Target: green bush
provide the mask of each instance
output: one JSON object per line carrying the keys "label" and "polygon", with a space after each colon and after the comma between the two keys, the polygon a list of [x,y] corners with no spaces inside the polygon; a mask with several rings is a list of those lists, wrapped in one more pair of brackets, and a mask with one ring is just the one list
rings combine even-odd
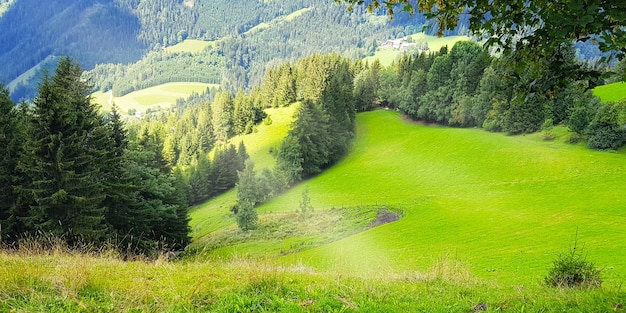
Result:
{"label": "green bush", "polygon": [[241,230],[246,231],[253,230],[257,228],[258,216],[253,204],[247,201],[241,201],[243,202],[238,202],[236,212],[237,210],[237,215],[236,219],[238,225]]}
{"label": "green bush", "polygon": [[576,245],[567,253],[562,253],[553,261],[553,265],[545,279],[545,283],[551,286],[559,288],[571,288],[576,287],[593,289],[594,288],[600,288],[602,283],[601,272],[594,264],[586,260],[582,250],[577,250]]}
{"label": "green bush", "polygon": [[609,149],[616,150],[623,146],[626,141],[626,130],[624,127],[624,119],[623,115],[626,115],[626,105],[617,103],[610,103],[604,104],[597,111],[596,115],[587,128],[588,140],[588,146],[593,149],[604,150]]}

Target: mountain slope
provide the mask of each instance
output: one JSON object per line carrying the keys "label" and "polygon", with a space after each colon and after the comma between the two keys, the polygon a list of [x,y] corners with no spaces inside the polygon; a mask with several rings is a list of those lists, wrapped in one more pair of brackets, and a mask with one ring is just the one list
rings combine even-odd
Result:
{"label": "mountain slope", "polygon": [[[360,115],[357,141],[351,154],[345,161],[307,183],[314,206],[323,208],[364,204],[379,202],[402,207],[408,212],[402,220],[332,244],[289,257],[287,262],[301,262],[327,268],[341,264],[347,268],[376,271],[382,267],[394,271],[428,268],[439,258],[451,255],[469,264],[477,275],[510,281],[531,281],[541,279],[556,254],[567,250],[577,238],[579,245],[584,245],[590,259],[601,267],[611,267],[605,274],[608,281],[626,273],[626,263],[619,252],[626,248],[626,232],[621,226],[626,220],[623,209],[626,201],[621,195],[626,185],[622,174],[626,168],[626,154],[597,152],[559,142],[543,142],[540,135],[512,137],[471,129],[458,129],[422,126],[401,121],[396,113],[379,111]],[[298,201],[301,187],[290,192],[261,207],[260,211],[289,210]]]}
{"label": "mountain slope", "polygon": [[[512,284],[525,284],[541,280],[556,255],[567,250],[575,241],[584,246],[588,258],[599,266],[609,268],[604,273],[608,285],[619,283],[619,276],[626,274],[626,263],[621,255],[626,246],[626,233],[622,226],[626,221],[623,209],[626,199],[621,196],[626,184],[622,174],[626,168],[626,154],[589,151],[586,147],[562,143],[563,137],[551,142],[543,142],[540,135],[516,136],[489,133],[476,129],[460,129],[426,126],[404,121],[393,111],[377,111],[360,114],[357,119],[357,137],[351,154],[336,166],[258,208],[261,215],[271,212],[288,212],[296,209],[306,186],[310,189],[309,195],[316,210],[363,205],[387,205],[404,209],[406,214],[403,219],[327,245],[277,259],[280,264],[302,264],[320,269],[337,269],[367,273],[383,271],[393,273],[428,269],[442,258],[451,257],[468,265],[475,275]],[[210,201],[203,208],[211,207]]]}
{"label": "mountain slope", "polygon": [[143,53],[145,46],[136,39],[141,26],[135,16],[116,5],[115,0],[54,0],[48,1],[26,0],[16,0],[0,19],[0,63],[5,69],[0,75],[0,81],[7,83],[51,55],[71,55],[79,60],[88,68],[99,62],[127,62],[136,60]]}
{"label": "mountain slope", "polygon": [[[372,54],[381,41],[419,31],[426,21],[420,16],[409,18],[399,14],[395,21],[389,21],[382,11],[380,15],[367,14],[362,6],[349,13],[346,6],[324,0],[265,1],[221,0],[159,0],[149,1],[127,0],[56,0],[40,2],[33,0],[14,0],[0,19],[0,66],[7,69],[0,74],[0,81],[10,85],[13,100],[33,98],[41,74],[24,76],[14,81],[19,76],[33,68],[50,68],[52,56],[70,55],[78,60],[87,71],[102,63],[105,69],[93,81],[97,90],[109,91],[112,81],[128,79],[124,64],[136,62],[150,51],[156,56],[165,48],[189,39],[211,41],[213,49],[175,56],[161,56],[186,65],[176,73],[176,79],[160,73],[159,68],[152,65],[140,73],[132,73],[132,86],[123,86],[120,94],[166,82],[181,81],[180,76],[193,71],[189,64],[202,66],[203,62],[217,62],[222,59],[228,60],[208,78],[191,75],[187,81],[214,83],[219,79],[223,88],[234,92],[240,88],[247,89],[260,83],[267,67],[318,53],[338,52],[350,57],[359,58]],[[208,60],[196,60],[199,56]]]}

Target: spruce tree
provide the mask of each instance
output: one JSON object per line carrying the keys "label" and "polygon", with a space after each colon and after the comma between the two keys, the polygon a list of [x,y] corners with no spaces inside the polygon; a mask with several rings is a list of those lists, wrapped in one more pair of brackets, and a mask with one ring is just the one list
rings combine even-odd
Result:
{"label": "spruce tree", "polygon": [[138,210],[137,199],[135,195],[141,188],[137,182],[136,177],[129,168],[132,161],[126,153],[129,146],[128,136],[118,108],[115,105],[109,116],[109,120],[107,124],[110,132],[110,149],[102,168],[105,175],[103,178],[103,190],[105,197],[102,204],[106,209],[106,222],[112,229],[111,237],[112,241],[122,247],[126,245],[130,242],[131,234],[130,230],[137,227],[144,231],[149,231],[149,229],[143,228],[141,223],[146,224],[142,219],[145,212]]}
{"label": "spruce tree", "polygon": [[237,171],[241,169],[240,159],[234,146],[235,145],[230,144],[226,148],[217,150],[214,157],[210,178],[210,180],[213,184],[214,188],[214,195],[220,194],[234,186],[237,181]]}
{"label": "spruce tree", "polygon": [[20,168],[29,178],[24,190],[33,197],[30,206],[30,214],[27,223],[33,230],[64,237],[71,243],[82,241],[92,242],[104,239],[107,229],[104,222],[105,210],[100,204],[104,198],[100,172],[100,167],[106,158],[109,147],[105,144],[108,133],[98,113],[98,107],[91,102],[88,95],[91,89],[81,78],[82,72],[79,65],[65,57],[60,60],[53,76],[45,76],[39,88],[38,95],[34,102],[35,108],[30,123],[30,133],[25,156],[20,164]]}
{"label": "spruce tree", "polygon": [[241,171],[245,168],[246,164],[246,162],[249,158],[249,153],[248,155],[247,150],[243,141],[240,141],[240,142],[237,149],[237,162],[236,169],[237,171]]}
{"label": "spruce tree", "polygon": [[234,102],[231,94],[227,92],[219,92],[216,96],[212,105],[212,126],[215,138],[218,141],[224,142],[234,134],[233,124]]}
{"label": "spruce tree", "polygon": [[238,211],[236,219],[238,225],[241,230],[246,231],[253,230],[257,228],[258,220],[258,216],[257,212],[252,203],[246,201],[242,201],[237,203],[237,211]]}
{"label": "spruce tree", "polygon": [[[302,104],[297,113],[296,119],[292,124],[292,128],[289,132],[282,149],[284,153],[281,150],[281,157],[297,159],[301,159],[301,173],[303,177],[308,177],[320,173],[322,169],[329,165],[331,154],[331,148],[334,144],[331,140],[329,126],[327,118],[314,103],[305,100]],[[292,150],[288,143],[296,143],[299,150],[299,156],[294,156],[287,152]],[[293,141],[288,140],[289,137],[294,137]],[[297,166],[289,162],[284,163]]]}
{"label": "spruce tree", "polygon": [[23,139],[22,131],[22,127],[15,104],[10,99],[8,90],[4,86],[0,84],[0,148],[0,188],[0,241],[6,241],[9,237],[13,238],[17,229],[16,221],[14,216],[12,216],[18,204],[17,194],[14,189],[15,185],[19,183],[20,178],[17,169],[18,160],[22,148],[21,143]]}
{"label": "spruce tree", "polygon": [[192,168],[191,173],[189,179],[189,185],[191,197],[190,198],[190,203],[197,204],[204,201],[208,199],[213,195],[213,191],[214,187],[211,179],[212,167],[212,163],[205,154],[198,159],[198,162],[195,167]]}

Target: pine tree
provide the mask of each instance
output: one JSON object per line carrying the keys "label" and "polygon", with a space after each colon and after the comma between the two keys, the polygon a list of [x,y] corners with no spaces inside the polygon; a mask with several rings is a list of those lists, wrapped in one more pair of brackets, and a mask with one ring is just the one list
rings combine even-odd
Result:
{"label": "pine tree", "polygon": [[214,185],[212,181],[211,182],[212,165],[211,161],[209,160],[207,156],[201,156],[198,160],[198,162],[191,172],[189,180],[190,192],[191,196],[190,203],[197,204],[204,201],[208,199],[213,195],[214,191]]}
{"label": "pine tree", "polygon": [[[108,224],[112,229],[111,239],[121,248],[129,244],[133,238],[133,230],[138,229],[142,232],[146,232],[150,229],[143,227],[146,223],[142,219],[150,214],[140,210],[135,195],[142,188],[138,185],[137,176],[130,170],[132,162],[127,154],[129,146],[128,135],[118,109],[115,105],[109,116],[109,121],[107,125],[111,134],[110,139],[110,148],[107,159],[102,168],[106,174],[104,178],[104,190],[105,198],[102,204],[106,209],[106,220]],[[141,246],[135,243],[136,247]]]}
{"label": "pine tree", "polygon": [[246,162],[249,158],[249,153],[248,155],[247,150],[243,141],[240,141],[240,142],[237,149],[237,165],[236,167],[237,171],[241,171],[245,168],[246,164]]}
{"label": "pine tree", "polygon": [[258,216],[257,212],[252,203],[246,201],[242,201],[237,203],[237,218],[236,216],[237,223],[240,229],[244,231],[248,231],[256,229],[258,221]]}
{"label": "pine tree", "polygon": [[210,103],[203,102],[198,106],[198,110],[197,117],[198,124],[196,128],[198,132],[200,149],[202,152],[207,153],[212,149],[215,142],[215,139],[212,126],[212,112]]}
{"label": "pine tree", "polygon": [[327,83],[323,91],[319,102],[322,110],[326,116],[329,129],[329,134],[332,138],[329,143],[329,153],[327,163],[334,163],[346,153],[349,147],[352,138],[354,134],[354,125],[356,113],[355,104],[353,93],[353,76],[350,70],[348,62],[342,59],[332,60],[337,63],[336,67],[327,79]]}
{"label": "pine tree", "polygon": [[108,146],[102,145],[108,134],[105,130],[103,121],[98,115],[98,108],[89,99],[90,88],[81,78],[82,72],[79,66],[66,57],[61,59],[53,77],[45,76],[39,88],[39,93],[35,101],[34,113],[30,123],[30,132],[27,144],[27,152],[20,165],[20,169],[24,171],[29,180],[24,190],[32,196],[28,224],[34,230],[65,237],[71,243],[82,241],[94,242],[104,239],[107,229],[104,221],[105,209],[100,205],[104,198],[99,167],[106,158]]}
{"label": "pine tree", "polygon": [[[296,161],[301,158],[301,172],[302,176],[307,177],[317,174],[329,163],[331,140],[328,123],[323,113],[319,110],[317,106],[310,101],[304,101],[298,111],[296,119],[292,124],[292,128],[289,132],[288,136],[285,140],[281,153],[281,157],[290,159],[283,162],[286,165],[291,165],[296,166],[298,165],[288,160]],[[292,148],[297,147],[298,151],[298,156],[292,154]],[[289,137],[295,138],[290,142]]]}
{"label": "pine tree", "polygon": [[161,147],[158,139],[144,133],[148,138],[143,137],[126,152],[126,162],[123,168],[124,174],[136,188],[132,194],[133,203],[119,211],[120,214],[116,224],[119,243],[131,248],[129,253],[146,253],[155,252],[161,243],[167,248],[179,249],[189,242],[188,233],[188,221],[185,200],[177,194],[186,192],[186,187],[181,187],[176,177],[158,166],[162,164]]}
{"label": "pine tree", "polygon": [[237,179],[237,172],[240,168],[240,159],[234,146],[235,145],[230,144],[226,148],[217,150],[213,160],[213,165],[211,170],[210,181],[213,182],[214,190],[213,196],[221,193],[235,186]]}
{"label": "pine tree", "polygon": [[239,89],[235,98],[234,103],[233,124],[235,134],[247,134],[252,132],[252,128],[254,121],[254,112],[251,103],[251,99],[247,96],[244,93],[241,89]]}
{"label": "pine tree", "polygon": [[18,160],[22,149],[21,143],[23,139],[23,127],[15,105],[10,99],[8,90],[4,86],[0,84],[0,148],[0,188],[0,242],[7,239],[11,240],[19,229],[14,216],[12,216],[15,211],[18,204],[17,194],[14,189],[14,186],[19,183],[20,178],[17,169]]}
{"label": "pine tree", "polygon": [[254,206],[263,202],[270,197],[271,193],[272,193],[271,186],[265,184],[261,177],[257,176],[257,174],[254,170],[254,164],[251,160],[247,160],[245,168],[238,173],[237,194],[238,202],[249,202]]}
{"label": "pine tree", "polygon": [[219,92],[216,96],[212,106],[212,125],[215,138],[218,141],[224,142],[234,134],[233,123],[234,104],[231,93],[225,92]]}

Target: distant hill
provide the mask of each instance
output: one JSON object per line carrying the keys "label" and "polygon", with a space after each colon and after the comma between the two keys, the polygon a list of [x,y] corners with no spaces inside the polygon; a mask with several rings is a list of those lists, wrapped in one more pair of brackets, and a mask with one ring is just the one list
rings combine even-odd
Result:
{"label": "distant hill", "polygon": [[145,51],[146,45],[137,39],[141,26],[136,16],[129,11],[122,8],[113,0],[51,0],[47,1],[29,0],[15,0],[0,19],[0,66],[4,69],[0,74],[0,81],[8,83],[52,55],[70,55],[78,59],[87,68],[101,62],[130,62],[139,58]]}
{"label": "distant hill", "polygon": [[[0,6],[0,68],[4,69],[0,74],[0,80],[9,86],[14,100],[33,98],[42,69],[52,68],[56,57],[68,55],[78,60],[84,69],[90,70],[99,64],[111,64],[95,82],[97,89],[105,89],[128,73],[117,71],[120,67],[134,63],[143,58],[150,52],[157,52],[190,39],[211,42],[212,51],[207,55],[217,55],[227,61],[214,70],[210,76],[198,78],[197,72],[188,81],[215,83],[218,76],[223,88],[230,90],[245,88],[259,84],[267,68],[273,65],[320,53],[338,52],[352,58],[361,58],[373,54],[378,46],[387,39],[398,38],[421,31],[426,22],[423,16],[400,14],[391,22],[382,10],[379,14],[368,14],[361,6],[349,13],[344,5],[325,0],[256,1],[246,0],[154,0],[149,1],[129,0],[1,0]],[[133,86],[123,87],[127,92],[172,81],[181,81],[182,76],[195,70],[190,64],[201,64],[196,58],[201,49],[174,57],[168,56],[170,61],[186,65],[174,75],[168,73],[164,74],[157,68],[147,67],[143,73],[133,72]],[[210,62],[220,62],[212,56]],[[462,25],[458,31],[465,29]]]}

